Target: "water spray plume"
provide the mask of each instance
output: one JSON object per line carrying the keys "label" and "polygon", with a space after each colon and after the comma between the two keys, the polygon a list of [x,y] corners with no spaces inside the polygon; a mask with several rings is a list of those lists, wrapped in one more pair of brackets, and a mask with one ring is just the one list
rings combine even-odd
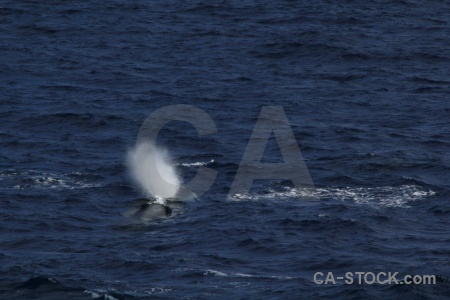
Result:
{"label": "water spray plume", "polygon": [[161,202],[165,202],[163,199],[175,197],[180,187],[180,181],[173,166],[170,163],[169,157],[166,151],[158,148],[153,144],[141,142],[128,152],[128,167],[133,178],[146,194],[146,196],[151,196],[157,199]]}

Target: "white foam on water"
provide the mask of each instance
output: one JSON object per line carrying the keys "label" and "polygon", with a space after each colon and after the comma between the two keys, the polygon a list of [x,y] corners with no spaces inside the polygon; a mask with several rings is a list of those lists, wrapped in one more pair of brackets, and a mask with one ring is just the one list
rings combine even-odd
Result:
{"label": "white foam on water", "polygon": [[150,288],[150,289],[145,291],[145,293],[150,294],[161,294],[165,293],[170,292],[173,290],[169,288],[157,287],[152,287],[154,288]]}
{"label": "white foam on water", "polygon": [[340,187],[318,188],[307,188],[298,190],[294,188],[285,187],[282,191],[278,191],[270,190],[266,193],[262,194],[236,194],[230,199],[235,200],[274,200],[272,199],[295,200],[310,199],[314,197],[320,199],[327,198],[336,199],[345,202],[352,202],[358,204],[367,204],[382,207],[399,207],[406,208],[410,207],[408,204],[415,201],[422,201],[427,199],[432,196],[436,195],[436,192],[416,185],[404,185],[400,186],[362,187]]}
{"label": "white foam on water", "polygon": [[261,278],[280,279],[284,280],[289,279],[294,279],[294,277],[285,276],[265,275],[257,275],[242,273],[232,273],[234,272],[227,273],[215,270],[209,269],[207,270],[203,270],[203,275],[208,276],[230,277],[234,277],[257,278]]}
{"label": "white foam on water", "polygon": [[177,164],[177,165],[185,167],[193,167],[206,166],[214,162],[214,160],[212,160],[208,162],[201,162],[187,163],[183,163]]}
{"label": "white foam on water", "polygon": [[410,207],[408,204],[415,201],[421,201],[437,194],[436,192],[414,185],[403,185],[396,187],[389,186],[362,188],[343,188],[323,189],[319,189],[319,193],[324,195],[320,197],[331,197],[336,198],[342,201],[352,201],[358,204],[375,204],[381,207],[401,207],[406,208]]}
{"label": "white foam on water", "polygon": [[70,177],[70,175],[83,175],[79,173],[61,174],[40,172],[31,170],[21,171],[10,171],[0,174],[0,189],[15,189],[19,190],[36,189],[55,189],[59,190],[70,189],[78,189],[96,187],[102,186],[100,184],[94,184]]}
{"label": "white foam on water", "polygon": [[140,143],[128,152],[128,167],[132,176],[135,181],[144,191],[147,195],[154,197],[160,201],[165,198],[173,198],[177,193],[181,184],[176,172],[175,168],[171,165],[169,156],[167,152],[149,143]]}
{"label": "white foam on water", "polygon": [[101,292],[96,292],[88,290],[85,290],[84,293],[90,295],[92,299],[97,299],[99,298],[107,300],[120,300],[116,298],[105,293]]}
{"label": "white foam on water", "polygon": [[292,188],[286,187],[281,191],[270,190],[267,192],[258,194],[258,193],[235,194],[231,198],[231,200],[260,200],[283,199],[287,200],[291,199],[295,199],[299,200],[306,199],[311,199],[318,200],[316,192],[317,189],[311,188],[306,188],[299,190]]}

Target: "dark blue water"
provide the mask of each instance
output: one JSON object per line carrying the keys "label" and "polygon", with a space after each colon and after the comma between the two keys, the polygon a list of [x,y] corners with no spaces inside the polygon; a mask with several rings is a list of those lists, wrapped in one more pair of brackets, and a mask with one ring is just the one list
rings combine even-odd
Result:
{"label": "dark blue water", "polygon": [[[450,3],[446,1],[185,1],[100,1],[78,2],[6,0],[0,6],[0,299],[312,299],[316,298],[351,299],[445,299],[450,293],[450,101]],[[189,123],[172,123],[162,131],[158,142],[169,150],[184,181],[193,177],[200,163],[220,172],[209,192],[187,205],[175,216],[142,224],[122,215],[142,193],[129,178],[125,162],[128,150],[134,145],[141,124],[150,113],[168,104],[192,104],[206,111],[216,123],[219,133],[199,138]],[[226,198],[262,106],[284,106],[321,201],[304,201],[293,189],[290,181],[256,181],[249,198],[231,202]],[[337,273],[365,271],[442,275],[436,285],[317,285],[312,281],[315,271]],[[273,138],[269,143],[265,158],[276,161],[280,153]]]}

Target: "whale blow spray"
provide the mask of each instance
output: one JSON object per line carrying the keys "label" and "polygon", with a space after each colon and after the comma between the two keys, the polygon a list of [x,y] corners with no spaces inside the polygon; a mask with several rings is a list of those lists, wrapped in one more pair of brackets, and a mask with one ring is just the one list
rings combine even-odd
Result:
{"label": "whale blow spray", "polygon": [[170,159],[167,152],[158,148],[153,144],[141,142],[128,152],[128,167],[133,178],[145,192],[147,196],[153,196],[161,202],[164,202],[164,198],[171,198],[175,197],[180,187],[180,181],[173,166],[170,163]]}

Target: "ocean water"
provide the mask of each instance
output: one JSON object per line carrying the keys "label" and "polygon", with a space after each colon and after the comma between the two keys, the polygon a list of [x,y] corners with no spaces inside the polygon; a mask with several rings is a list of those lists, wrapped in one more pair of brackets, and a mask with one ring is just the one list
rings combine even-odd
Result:
{"label": "ocean water", "polygon": [[[1,1],[0,6],[0,299],[368,299],[446,299],[450,293],[450,39],[450,3],[446,1],[183,1],[77,1]],[[184,122],[171,122],[160,133],[157,144],[166,149],[183,184],[193,178],[201,165],[219,172],[211,190],[194,200],[182,204],[173,216],[142,222],[124,215],[144,193],[132,180],[125,160],[145,119],[158,108],[175,104],[190,104],[207,112],[217,125],[217,133],[199,138],[193,126]],[[226,199],[260,112],[263,106],[283,106],[316,188],[311,192],[318,201],[305,201],[305,191],[295,189],[289,180],[255,181],[250,193]],[[436,285],[366,284],[317,284],[312,280],[315,272],[342,274],[361,271],[438,275]],[[265,161],[280,162],[280,153],[275,138],[270,138],[264,156]]]}

